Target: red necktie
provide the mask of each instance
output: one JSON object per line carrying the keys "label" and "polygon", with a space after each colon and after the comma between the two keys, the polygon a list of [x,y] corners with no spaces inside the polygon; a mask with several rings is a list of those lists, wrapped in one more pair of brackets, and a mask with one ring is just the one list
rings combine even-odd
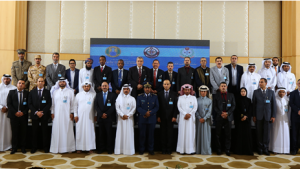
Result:
{"label": "red necktie", "polygon": [[139,77],[139,84],[141,84],[141,78],[142,72],[141,74],[141,69],[140,67],[138,71]]}
{"label": "red necktie", "polygon": [[153,86],[155,90],[156,87],[156,69],[154,70],[153,81]]}
{"label": "red necktie", "polygon": [[101,72],[103,72],[103,66],[101,66]]}

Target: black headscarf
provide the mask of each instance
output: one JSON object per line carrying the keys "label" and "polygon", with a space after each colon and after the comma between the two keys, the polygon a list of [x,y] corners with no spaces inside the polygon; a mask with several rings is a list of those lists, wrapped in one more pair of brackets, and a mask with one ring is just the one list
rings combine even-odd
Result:
{"label": "black headscarf", "polygon": [[[240,95],[239,100],[238,102],[243,103],[241,104],[246,105],[248,103],[247,90],[245,87],[242,87],[241,89],[240,87],[239,97]],[[246,91],[246,95],[244,96],[241,95],[242,88],[243,89]]]}

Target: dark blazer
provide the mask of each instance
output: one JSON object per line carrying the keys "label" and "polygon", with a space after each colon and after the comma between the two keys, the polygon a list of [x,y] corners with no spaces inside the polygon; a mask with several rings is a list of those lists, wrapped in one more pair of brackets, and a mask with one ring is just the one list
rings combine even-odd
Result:
{"label": "dark blazer", "polygon": [[119,85],[118,82],[118,69],[117,69],[113,71],[112,76],[111,84],[113,92],[115,92],[117,90],[121,90],[121,89],[124,84],[128,84],[128,70],[123,69],[123,75],[122,82],[120,87],[117,85]]}
{"label": "dark blazer", "polygon": [[59,63],[56,70],[54,70],[54,68],[53,63],[52,63],[48,65],[47,65],[46,69],[46,73],[47,87],[48,90],[51,90],[52,86],[54,86],[57,81],[60,77],[58,75],[60,71],[61,77],[65,77],[65,73],[66,69],[64,65],[60,64]]}
{"label": "dark blazer", "polygon": [[232,78],[233,80],[232,73],[232,66],[233,65],[229,64],[225,66],[228,70],[229,72],[229,77],[230,79],[228,87],[228,91],[230,92],[239,91],[240,89],[240,84],[241,78],[244,72],[243,67],[244,66],[236,65],[237,70],[236,81],[236,90],[233,89],[232,84]]}
{"label": "dark blazer", "polygon": [[153,79],[154,75],[153,77],[154,72],[153,69],[154,68],[150,69],[150,74],[149,72],[150,76],[150,82],[152,82],[152,88],[153,90],[157,90],[157,92],[159,92],[163,90],[163,80],[165,79],[164,75],[164,71],[160,69],[158,69],[156,80],[156,88],[154,88],[153,83],[154,81]]}
{"label": "dark blazer", "polygon": [[[164,90],[158,93],[159,106],[160,104],[159,109],[157,115],[157,117],[160,117],[162,121],[167,120],[171,121],[173,117],[174,118],[177,118],[177,114],[179,113],[177,106],[177,102],[178,100],[177,96],[177,92],[171,91],[170,89],[169,93],[169,97],[166,101],[165,96]],[[174,102],[172,103],[174,104],[169,104],[170,101]]]}
{"label": "dark blazer", "polygon": [[[99,92],[97,88],[100,86],[101,86],[102,82],[104,81],[108,82],[108,85],[111,81],[112,75],[112,68],[106,65],[105,66],[103,70],[103,72],[101,72],[101,70],[100,66],[95,67],[94,69],[93,76],[93,80],[95,81],[93,81],[95,85],[95,91],[98,92]],[[106,77],[106,80],[103,78]]]}
{"label": "dark blazer", "polygon": [[[51,96],[50,91],[44,88],[42,94],[42,99],[40,100],[39,101],[38,90],[36,87],[35,89],[31,90],[29,94],[28,103],[29,108],[31,111],[31,119],[38,119],[38,116],[34,113],[37,111],[43,111],[44,116],[43,114],[42,118],[45,119],[51,118],[50,117],[51,112],[50,109],[52,105],[52,100]],[[47,103],[43,103],[43,100],[47,101],[45,102]]]}
{"label": "dark blazer", "polygon": [[[103,99],[103,92],[100,92],[96,94],[96,98],[94,102],[94,105],[97,112],[97,119],[98,123],[104,121],[108,121],[112,122],[116,117],[115,108],[116,94],[111,92],[108,92],[108,93],[105,104],[104,106]],[[106,119],[103,119],[101,118],[103,114],[104,113],[108,114]],[[111,106],[107,106],[107,103],[111,102]]]}
{"label": "dark blazer", "polygon": [[186,72],[185,67],[182,67],[178,69],[177,84],[177,91],[180,91],[181,90],[181,86],[185,84],[189,84],[193,86],[194,86],[194,68],[190,67],[188,74]]}
{"label": "dark blazer", "polygon": [[75,68],[75,73],[74,82],[71,81],[71,70],[69,69],[66,70],[66,73],[65,78],[68,79],[69,84],[71,87],[71,83],[74,83],[74,88],[72,88],[76,90],[76,92],[77,94],[79,90],[78,88],[79,76],[79,72],[80,70]]}
{"label": "dark blazer", "polygon": [[298,89],[295,90],[290,93],[290,97],[289,104],[291,108],[291,122],[300,122],[300,115],[298,115],[298,111],[300,110],[300,101],[299,103],[300,98]]}
{"label": "dark blazer", "polygon": [[[213,105],[214,105],[213,109],[216,113],[216,120],[224,119],[221,116],[221,115],[223,111],[223,100],[221,94],[221,92],[217,92],[215,95],[215,97],[213,99]],[[228,121],[230,121],[234,120],[234,115],[233,113],[235,109],[236,105],[234,95],[231,93],[227,92],[227,102],[226,111],[228,114]],[[230,101],[231,106],[229,108],[228,104]]]}
{"label": "dark blazer", "polygon": [[[140,123],[144,123],[151,124],[156,123],[157,120],[156,115],[156,114],[159,109],[159,104],[158,100],[157,95],[153,94],[150,94],[150,96],[146,97],[144,92],[137,97],[137,111],[139,115],[139,120],[138,121],[140,125]],[[151,111],[150,114],[151,115],[147,118],[144,118],[144,116],[149,109]]]}
{"label": "dark blazer", "polygon": [[[132,85],[130,86],[134,89],[133,90],[131,93],[132,96],[136,98],[137,96],[137,87],[139,80],[139,76],[137,66],[132,66],[134,67],[129,68],[128,77],[128,83]],[[141,80],[140,84],[143,84],[143,82],[148,81],[146,82],[150,82],[149,68],[145,66],[142,66],[142,71]]]}
{"label": "dark blazer", "polygon": [[[253,101],[253,117],[256,117],[257,120],[262,120],[264,116],[265,120],[265,121],[269,121],[271,118],[272,117],[276,118],[276,105],[275,94],[273,90],[267,89],[266,92],[266,98],[263,97],[263,94],[261,89],[259,88],[254,91],[253,96],[252,103]],[[266,103],[266,99],[270,100],[270,103]]]}
{"label": "dark blazer", "polygon": [[[171,90],[176,92],[177,94],[177,86],[176,88],[177,84],[177,75],[178,73],[174,71],[173,72],[172,77],[172,81],[170,82],[171,84],[171,89],[170,87]],[[171,80],[170,79],[168,71],[165,71],[164,74],[165,79]]]}
{"label": "dark blazer", "polygon": [[[12,118],[17,118],[17,116],[15,116],[15,113],[17,113],[19,109],[18,106],[19,108],[18,94],[18,90],[17,89],[13,90],[10,90],[8,95],[7,98],[8,116],[8,118],[14,119]],[[28,98],[29,92],[25,90],[23,90],[23,104],[21,104],[21,109],[20,107],[21,113],[22,111],[24,115],[21,117],[19,118],[23,118],[28,119],[28,109],[29,111],[28,102]],[[26,102],[25,106],[24,103],[24,102]]]}

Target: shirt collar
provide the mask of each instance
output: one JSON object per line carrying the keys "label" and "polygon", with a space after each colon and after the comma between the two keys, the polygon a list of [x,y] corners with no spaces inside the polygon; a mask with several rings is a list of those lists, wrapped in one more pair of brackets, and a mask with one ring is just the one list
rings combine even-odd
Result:
{"label": "shirt collar", "polygon": [[58,65],[58,63],[54,64],[56,63],[53,63],[54,67],[56,65]]}
{"label": "shirt collar", "polygon": [[37,90],[41,90],[43,91],[44,90],[44,86],[42,89],[39,89],[37,86]]}
{"label": "shirt collar", "polygon": [[170,88],[168,91],[164,90],[164,92],[168,92],[169,94],[170,90]]}
{"label": "shirt collar", "polygon": [[[143,67],[144,66],[139,67],[142,69]],[[138,65],[137,68],[138,69],[139,69]]]}
{"label": "shirt collar", "polygon": [[168,69],[168,73],[173,73],[173,71],[170,72]]}
{"label": "shirt collar", "polygon": [[119,72],[120,70],[123,71],[123,68],[121,69],[118,68]]}

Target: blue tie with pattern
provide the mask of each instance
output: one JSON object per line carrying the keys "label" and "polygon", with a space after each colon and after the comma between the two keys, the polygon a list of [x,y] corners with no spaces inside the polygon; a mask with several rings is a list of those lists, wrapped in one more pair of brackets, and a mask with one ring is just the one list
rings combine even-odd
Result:
{"label": "blue tie with pattern", "polygon": [[118,79],[118,83],[119,87],[121,87],[122,81],[122,77],[121,74],[122,76],[121,72],[122,73],[120,69],[119,71]]}
{"label": "blue tie with pattern", "polygon": [[104,106],[105,105],[106,99],[106,92],[104,92],[103,97],[104,104],[103,102]]}

